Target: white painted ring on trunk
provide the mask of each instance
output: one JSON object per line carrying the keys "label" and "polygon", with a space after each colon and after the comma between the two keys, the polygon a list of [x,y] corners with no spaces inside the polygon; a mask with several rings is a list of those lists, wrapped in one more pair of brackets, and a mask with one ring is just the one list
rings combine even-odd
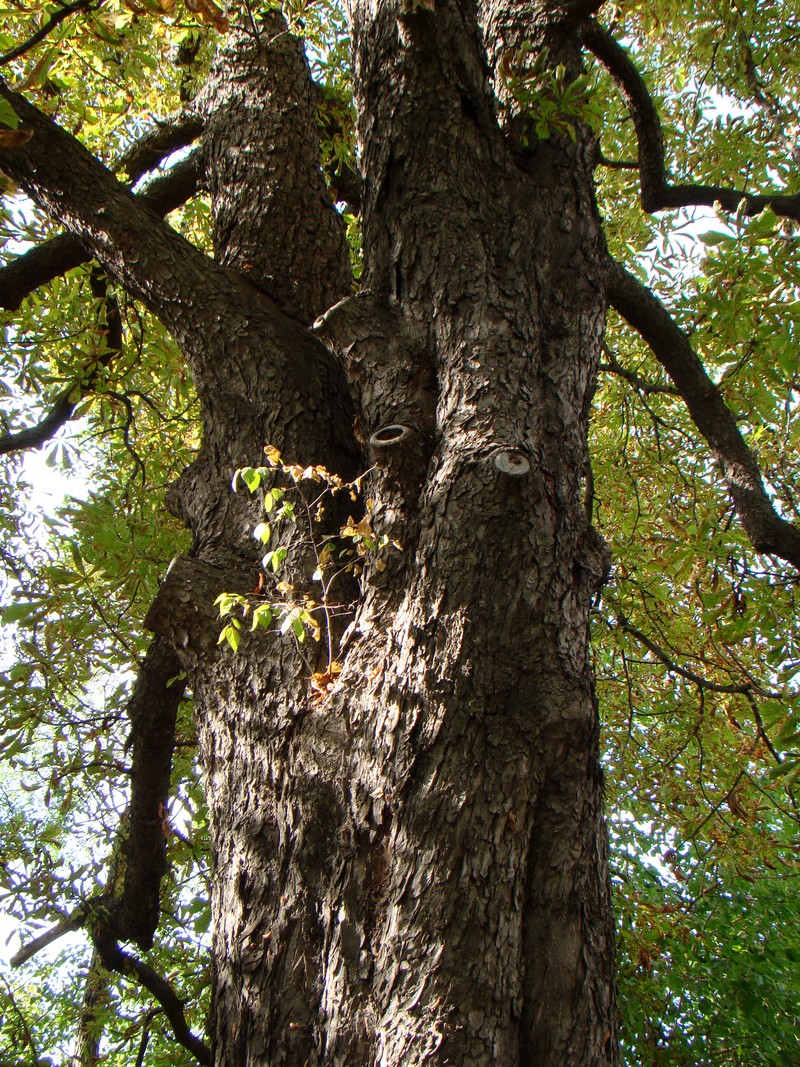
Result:
{"label": "white painted ring on trunk", "polygon": [[369,439],[369,444],[375,448],[388,448],[400,443],[413,433],[412,428],[404,424],[387,424],[374,432]]}
{"label": "white painted ring on trunk", "polygon": [[497,469],[503,473],[515,476],[522,476],[528,473],[532,467],[529,458],[521,451],[508,449],[497,452],[494,457],[494,464]]}

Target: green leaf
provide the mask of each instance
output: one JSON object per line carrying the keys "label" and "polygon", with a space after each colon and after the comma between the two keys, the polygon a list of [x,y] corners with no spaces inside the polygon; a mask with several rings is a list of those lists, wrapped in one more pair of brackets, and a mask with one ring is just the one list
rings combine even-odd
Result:
{"label": "green leaf", "polygon": [[251,631],[261,628],[265,629],[270,627],[274,618],[274,613],[272,605],[259,605],[254,609],[252,618]]}
{"label": "green leaf", "polygon": [[240,594],[222,593],[214,600],[214,606],[218,606],[220,618],[231,614],[234,609],[246,602]]}
{"label": "green leaf", "polygon": [[262,558],[262,564],[265,569],[270,569],[275,573],[278,571],[281,565],[286,558],[288,551],[287,547],[282,546],[277,549],[269,552]]}
{"label": "green leaf", "polygon": [[713,230],[709,230],[699,235],[699,239],[706,245],[715,246],[725,245],[728,246],[736,244],[736,238],[729,233]]}
{"label": "green leaf", "polygon": [[6,127],[12,129],[16,129],[19,124],[20,119],[7,99],[0,97],[0,123]]}
{"label": "green leaf", "polygon": [[271,528],[269,523],[259,523],[254,529],[253,534],[254,538],[258,540],[265,545],[268,544],[271,538]]}
{"label": "green leaf", "polygon": [[41,605],[25,602],[21,602],[0,609],[0,620],[5,624],[27,621],[37,616],[41,611]]}
{"label": "green leaf", "polygon": [[261,485],[263,469],[256,469],[249,467],[244,467],[239,472],[242,480],[244,481],[251,493],[255,492]]}
{"label": "green leaf", "polygon": [[220,644],[227,642],[233,652],[238,652],[241,638],[240,630],[237,623],[234,622],[224,627],[221,632],[217,643]]}
{"label": "green leaf", "polygon": [[266,491],[264,495],[264,506],[267,513],[269,513],[283,498],[284,494],[282,490],[278,488],[273,488]]}

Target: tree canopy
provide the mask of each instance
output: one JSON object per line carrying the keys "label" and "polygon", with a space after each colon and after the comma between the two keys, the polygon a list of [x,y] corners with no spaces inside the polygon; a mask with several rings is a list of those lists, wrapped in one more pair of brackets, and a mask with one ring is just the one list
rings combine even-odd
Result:
{"label": "tree canopy", "polygon": [[[610,257],[604,354],[591,415],[591,471],[585,473],[585,506],[614,556],[610,577],[593,602],[592,621],[618,942],[622,1048],[625,1064],[791,1065],[800,1058],[800,836],[800,640],[795,588],[800,558],[799,422],[800,224],[800,9],[796,1],[613,0],[582,6],[583,71],[578,77],[522,44],[497,64],[521,144],[574,137],[578,127],[595,131],[597,195]],[[196,142],[209,114],[205,93],[212,61],[235,19],[261,17],[257,3],[224,11],[211,0],[76,0],[71,4],[10,0],[0,7],[0,168],[2,359],[0,558],[4,567],[0,737],[0,892],[7,933],[41,950],[0,973],[0,1062],[51,1063],[168,1064],[197,1062],[190,1035],[202,1035],[210,988],[207,819],[191,696],[175,673],[176,742],[169,807],[160,812],[169,861],[157,940],[146,956],[123,959],[114,974],[92,944],[84,903],[115,893],[130,810],[130,700],[149,643],[145,619],[170,560],[188,547],[188,534],[164,506],[165,493],[198,451],[201,430],[192,376],[178,345],[139,293],[126,292],[59,223],[17,189],[12,162],[38,129],[15,93],[52,118],[197,249],[212,252],[211,209]],[[337,0],[291,0],[282,9],[291,33],[303,39],[312,74],[324,181],[346,224],[354,292],[361,274],[361,198],[348,27]],[[275,640],[313,642],[316,633],[296,614]],[[283,455],[284,463],[316,463],[313,440],[305,456]],[[371,536],[368,519],[349,533],[357,539]],[[70,932],[45,950],[38,938]],[[185,1029],[184,1049],[175,1050],[175,1026]],[[56,484],[56,504],[41,501]]]}

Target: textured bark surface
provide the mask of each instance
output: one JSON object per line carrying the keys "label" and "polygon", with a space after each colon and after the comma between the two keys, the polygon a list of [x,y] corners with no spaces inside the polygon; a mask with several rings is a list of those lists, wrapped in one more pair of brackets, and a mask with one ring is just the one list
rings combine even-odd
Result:
{"label": "textured bark surface", "polygon": [[[215,629],[200,643],[196,625],[184,655],[202,715],[203,741],[216,838],[215,1033],[218,1064],[613,1064],[612,952],[595,710],[587,648],[588,606],[607,564],[581,507],[588,411],[604,317],[603,246],[593,202],[586,136],[521,155],[498,121],[478,19],[455,7],[399,12],[356,7],[352,13],[363,168],[366,269],[362,291],[329,311],[316,330],[342,361],[355,400],[362,444],[388,424],[409,427],[400,439],[368,448],[375,528],[402,544],[385,571],[366,571],[336,690],[321,704],[312,701],[298,651],[267,636],[235,659],[214,651]],[[316,224],[314,248],[282,241],[280,234],[300,231],[319,195],[295,184],[307,158],[300,149],[296,165],[262,169],[269,211],[283,212],[280,226],[258,230],[262,262],[281,265],[280,286],[265,268],[255,268],[286,310],[306,319],[334,301],[314,289],[336,255],[330,216]],[[214,167],[220,256],[244,269],[255,260],[250,228],[261,215],[251,186],[243,209],[238,174]],[[270,65],[269,85],[260,96],[272,128],[281,131],[304,95],[287,46]],[[289,421],[275,427],[276,440],[290,460],[331,463],[315,417],[295,412],[297,444],[286,445]],[[210,127],[209,160],[228,158],[231,140],[249,131],[231,118]],[[247,107],[251,131],[265,122]]]}
{"label": "textured bark surface", "polygon": [[[455,7],[435,11],[353,10],[365,192],[364,227],[367,262],[363,291],[331,310],[316,330],[343,361],[354,395],[363,443],[388,424],[407,426],[410,433],[370,451],[375,528],[403,545],[384,572],[366,572],[338,686],[322,705],[312,702],[297,651],[268,638],[211,668],[211,632],[190,673],[203,711],[204,743],[217,838],[215,1027],[218,1063],[490,1063],[587,1064],[614,1063],[612,955],[595,711],[586,643],[588,606],[607,564],[581,507],[588,413],[604,316],[603,252],[584,137],[521,157],[496,120],[478,21]],[[264,251],[264,262],[282,261],[285,302],[309,269],[309,252]],[[292,459],[326,462],[313,423],[309,441]],[[291,211],[291,185],[269,197]],[[233,198],[218,167],[219,202]],[[322,269],[328,260],[322,236],[315,253]],[[291,80],[287,108],[300,95]]]}
{"label": "textured bark surface", "polygon": [[[197,383],[206,431],[201,454],[172,491],[169,502],[195,534],[191,557],[174,561],[147,620],[176,651],[195,697],[211,815],[214,863],[213,1063],[221,1065],[605,1065],[616,1064],[613,953],[597,722],[587,641],[589,605],[607,570],[606,551],[586,520],[582,503],[589,411],[605,315],[605,251],[593,198],[590,133],[525,146],[496,68],[523,34],[573,71],[580,59],[570,5],[541,0],[529,5],[455,3],[379,5],[354,1],[351,12],[363,194],[365,270],[361,292],[350,297],[343,232],[318,172],[311,88],[301,50],[273,13],[257,30],[245,20],[219,59],[206,94],[203,151],[215,215],[216,265],[186,244],[34,114],[25,114],[38,133],[11,170],[131,292],[155,310],[182,345]],[[255,633],[235,656],[217,645],[216,594],[254,589],[258,572],[257,503],[229,490],[234,468],[259,463],[265,443],[277,444],[288,462],[318,463],[350,479],[366,469],[373,527],[402,546],[385,552],[385,568],[367,564],[354,591],[348,634],[331,637],[343,672],[324,701],[309,686],[310,671],[326,667],[324,643],[310,653],[273,633]],[[295,596],[314,595],[315,552],[282,529]],[[79,201],[59,190],[58,173],[85,190]],[[336,533],[350,501],[319,530]]]}

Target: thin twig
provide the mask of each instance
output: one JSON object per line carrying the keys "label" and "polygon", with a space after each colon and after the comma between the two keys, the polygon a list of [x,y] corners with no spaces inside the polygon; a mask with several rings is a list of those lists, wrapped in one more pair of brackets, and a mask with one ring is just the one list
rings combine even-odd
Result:
{"label": "thin twig", "polygon": [[0,975],[2,979],[10,1005],[17,1016],[23,1031],[25,1045],[30,1049],[31,1057],[34,1064],[41,1063],[30,1027],[24,1013],[18,1004],[12,987],[5,975]]}
{"label": "thin twig", "polygon": [[0,56],[0,66],[4,66],[25,54],[43,40],[54,29],[68,17],[82,10],[89,10],[94,5],[98,8],[104,0],[76,0],[71,4],[67,5],[55,13],[29,38],[21,44],[16,46],[6,53]]}
{"label": "thin twig", "polygon": [[112,930],[119,904],[106,896],[80,904],[70,916],[30,943],[12,958],[11,965],[16,968],[28,960],[37,952],[65,934],[81,927],[87,927],[104,966],[126,977],[134,977],[148,990],[157,1001],[171,1024],[176,1041],[193,1054],[203,1067],[210,1067],[212,1061],[209,1048],[190,1031],[183,1010],[183,1004],[169,982],[146,964],[131,954],[120,949]]}
{"label": "thin twig", "polygon": [[764,690],[756,686],[751,682],[736,684],[726,684],[714,682],[690,669],[681,666],[663,649],[632,624],[621,612],[616,619],[618,628],[632,636],[651,652],[672,672],[695,684],[701,690],[736,695],[751,696],[754,692],[763,697],[778,698],[780,694]]}
{"label": "thin twig", "polygon": [[662,394],[678,397],[679,393],[675,387],[671,386],[654,385],[639,375],[620,364],[616,356],[605,344],[603,350],[608,362],[599,364],[598,370],[615,374],[632,384],[637,390],[645,395]]}
{"label": "thin twig", "polygon": [[135,1067],[143,1067],[144,1059],[149,1041],[153,1020],[163,1009],[150,1009],[146,1014],[143,1020],[142,1034],[136,1060]]}

